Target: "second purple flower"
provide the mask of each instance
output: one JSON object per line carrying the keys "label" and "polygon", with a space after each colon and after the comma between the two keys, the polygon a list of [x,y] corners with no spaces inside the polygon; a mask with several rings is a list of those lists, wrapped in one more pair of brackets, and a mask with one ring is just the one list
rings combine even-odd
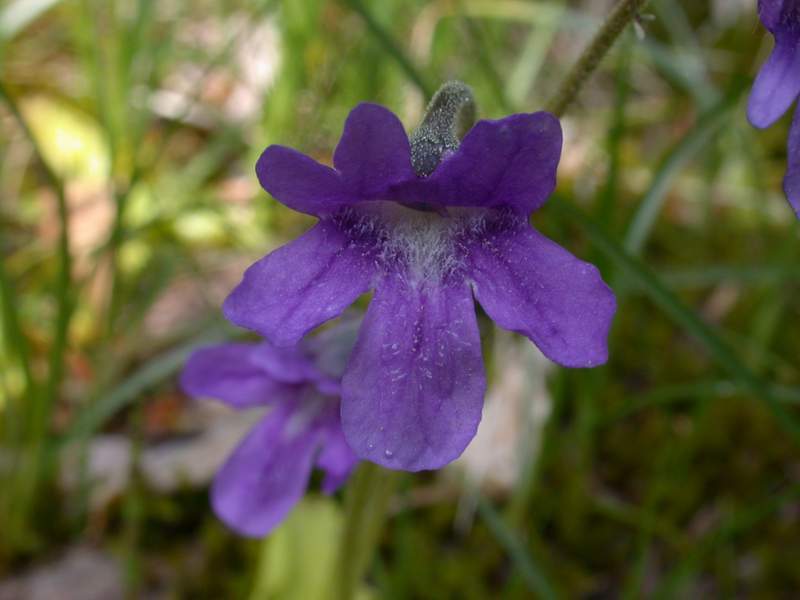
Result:
{"label": "second purple flower", "polygon": [[259,537],[268,534],[283,521],[305,492],[314,465],[323,470],[322,490],[329,494],[339,489],[358,461],[344,440],[339,415],[339,379],[352,344],[351,326],[347,325],[334,328],[298,346],[277,348],[269,343],[226,343],[197,350],[190,357],[181,375],[181,383],[185,392],[192,397],[217,399],[236,409],[269,408],[267,415],[251,430],[216,475],[211,491],[212,503],[219,518],[242,535]]}

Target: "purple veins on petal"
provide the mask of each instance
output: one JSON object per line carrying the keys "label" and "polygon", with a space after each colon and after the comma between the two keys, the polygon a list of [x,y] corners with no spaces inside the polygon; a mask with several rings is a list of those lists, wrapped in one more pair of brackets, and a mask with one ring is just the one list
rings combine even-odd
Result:
{"label": "purple veins on petal", "polygon": [[580,260],[529,226],[525,220],[518,220],[515,224],[508,222],[501,228],[487,229],[482,239],[472,244],[468,261],[476,298],[492,319],[501,327],[521,333],[531,339],[548,358],[566,367],[592,367],[605,363],[608,357],[607,338],[616,308],[615,297],[593,265]]}
{"label": "purple veins on petal", "polygon": [[475,434],[481,417],[485,381],[478,330],[473,302],[468,286],[463,282],[451,285],[413,287],[401,278],[389,276],[380,284],[368,309],[360,334],[343,379],[342,424],[348,442],[358,456],[390,468],[414,471],[439,468],[458,457]]}
{"label": "purple veins on petal", "polygon": [[374,259],[352,243],[335,224],[328,220],[323,220],[299,238],[269,254],[247,269],[242,281],[227,298],[223,306],[224,315],[235,324],[258,332],[278,346],[294,345],[311,329],[339,315],[362,294],[371,287],[374,271]]}

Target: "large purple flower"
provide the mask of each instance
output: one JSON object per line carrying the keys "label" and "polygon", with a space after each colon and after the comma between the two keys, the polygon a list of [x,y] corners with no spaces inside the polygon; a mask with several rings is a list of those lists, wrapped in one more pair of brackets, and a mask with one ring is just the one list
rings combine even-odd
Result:
{"label": "large purple flower", "polygon": [[324,348],[315,340],[302,347],[277,348],[269,343],[227,343],[198,350],[190,358],[181,376],[182,387],[190,396],[216,398],[237,409],[270,406],[269,412],[250,432],[219,471],[212,486],[212,504],[217,515],[233,529],[244,535],[264,536],[281,522],[304,494],[314,464],[326,472],[322,485],[323,492],[331,493],[344,483],[357,460],[344,439],[339,412],[339,379],[345,361],[331,358],[331,353],[346,357],[327,334]]}
{"label": "large purple flower", "polygon": [[[759,0],[759,14],[762,22],[775,38],[774,48],[769,58],[759,72],[753,87],[748,106],[748,118],[754,127],[763,128],[771,126],[794,104],[800,94],[800,0]],[[784,182],[784,191],[796,214],[800,217],[800,110],[795,112],[788,139],[788,163],[787,172]]]}
{"label": "large purple flower", "polygon": [[563,137],[558,119],[548,113],[516,114],[496,121],[479,121],[456,148],[444,148],[442,159],[428,176],[419,176],[412,165],[411,146],[400,120],[384,107],[365,103],[351,111],[333,158],[334,168],[327,167],[292,149],[281,146],[268,146],[255,167],[262,186],[285,206],[319,217],[319,223],[299,238],[273,252],[250,267],[223,307],[232,322],[257,331],[279,345],[295,344],[309,330],[338,315],[367,290],[375,290],[342,380],[342,423],[347,441],[358,456],[397,470],[437,469],[458,457],[475,434],[480,419],[486,384],[473,296],[500,326],[526,335],[552,360],[568,367],[591,367],[607,361],[607,336],[615,308],[615,299],[594,266],[579,260],[529,226],[528,214],[542,206],[554,188]]}

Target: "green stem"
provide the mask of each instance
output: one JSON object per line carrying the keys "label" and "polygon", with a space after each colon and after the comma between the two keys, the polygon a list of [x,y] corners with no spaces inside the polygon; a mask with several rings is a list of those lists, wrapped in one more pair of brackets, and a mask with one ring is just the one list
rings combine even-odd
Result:
{"label": "green stem", "polygon": [[56,283],[55,294],[57,302],[57,315],[54,327],[49,366],[50,366],[45,397],[49,403],[54,399],[63,376],[64,356],[66,348],[68,328],[72,312],[71,275],[71,261],[68,221],[68,211],[63,183],[43,158],[43,154],[36,139],[20,111],[16,102],[3,83],[0,81],[0,97],[6,104],[14,118],[33,147],[34,152],[39,159],[47,182],[55,194],[59,227],[58,251],[59,267]]}
{"label": "green stem", "polygon": [[111,232],[107,242],[108,257],[110,264],[110,280],[108,296],[106,320],[106,340],[110,340],[114,334],[116,322],[119,310],[121,290],[121,276],[119,262],[119,251],[125,236],[124,229],[124,216],[128,198],[132,189],[138,181],[140,174],[137,168],[132,175],[124,190],[115,190],[114,194],[115,206],[115,214]]}
{"label": "green stem", "polygon": [[603,58],[613,45],[617,38],[625,29],[630,22],[634,20],[643,7],[647,4],[648,0],[620,0],[614,8],[605,22],[572,68],[559,88],[548,103],[548,110],[560,118],[577,96],[582,86],[595,70]]}
{"label": "green stem", "polygon": [[361,0],[345,0],[345,4],[361,16],[370,31],[386,49],[411,80],[427,99],[433,95],[434,89],[429,85],[425,76],[416,67],[387,30],[376,19]]}
{"label": "green stem", "polygon": [[381,530],[386,518],[389,500],[392,494],[398,474],[364,461],[351,479],[345,494],[345,523],[340,542],[338,562],[339,579],[335,597],[339,600],[351,600],[355,597],[377,547]]}
{"label": "green stem", "polygon": [[5,337],[6,350],[9,356],[16,355],[25,381],[25,390],[22,396],[26,398],[32,397],[36,384],[34,376],[30,366],[30,343],[22,328],[20,314],[17,300],[19,296],[10,276],[6,271],[5,261],[0,261],[0,306],[2,306],[2,320]]}
{"label": "green stem", "polygon": [[554,587],[517,533],[496,511],[489,501],[484,498],[478,498],[478,511],[495,538],[508,554],[517,570],[521,575],[526,586],[535,597],[547,600],[555,600],[558,596]]}
{"label": "green stem", "polygon": [[52,189],[56,197],[59,226],[58,253],[59,265],[55,286],[57,313],[54,324],[48,363],[49,367],[47,379],[42,389],[35,387],[28,420],[25,424],[24,438],[27,445],[21,456],[24,460],[22,467],[18,469],[19,477],[16,499],[19,503],[21,514],[19,521],[23,527],[32,511],[38,488],[45,478],[46,468],[50,467],[45,446],[53,407],[58,395],[63,377],[69,327],[72,314],[72,279],[71,275],[72,259],[69,247],[68,209],[63,183],[47,163],[37,141],[20,110],[16,101],[4,84],[0,81],[0,100],[4,101],[13,117],[32,146],[35,154],[39,159],[47,183]]}

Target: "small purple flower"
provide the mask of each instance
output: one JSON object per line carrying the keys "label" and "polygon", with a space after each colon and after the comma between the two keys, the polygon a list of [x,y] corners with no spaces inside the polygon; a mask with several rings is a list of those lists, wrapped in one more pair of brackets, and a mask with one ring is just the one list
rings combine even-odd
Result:
{"label": "small purple flower", "polygon": [[[759,0],[758,8],[761,21],[774,37],[775,43],[772,53],[757,75],[748,104],[748,117],[752,125],[758,128],[767,128],[780,119],[800,95],[800,0]],[[790,130],[788,142],[788,166],[784,184],[784,191],[796,214],[800,217],[800,111],[796,111]]]}
{"label": "small purple flower", "polygon": [[212,487],[212,504],[218,517],[239,533],[250,536],[264,536],[280,523],[304,494],[314,464],[326,472],[321,489],[331,494],[345,482],[357,460],[343,437],[339,411],[340,375],[345,361],[334,358],[331,366],[330,350],[338,351],[327,338],[325,350],[315,339],[303,347],[276,348],[270,343],[227,343],[198,350],[189,358],[181,377],[181,385],[189,396],[215,398],[237,409],[269,406],[270,410],[240,444],[217,474]]}
{"label": "small purple flower", "polygon": [[[351,111],[333,158],[334,168],[327,167],[292,149],[281,146],[269,146],[255,165],[261,186],[287,207],[318,217],[320,222],[299,238],[268,255],[250,267],[223,307],[226,315],[233,323],[259,332],[277,345],[293,345],[313,328],[338,315],[366,291],[375,290],[342,380],[342,423],[347,441],[358,456],[390,468],[414,471],[439,468],[458,457],[475,434],[479,423],[486,383],[473,297],[499,326],[527,335],[551,360],[570,367],[592,367],[607,361],[607,336],[615,309],[615,298],[593,266],[578,259],[530,227],[529,214],[542,206],[554,189],[563,136],[558,120],[548,113],[516,114],[499,120],[478,122],[457,146],[442,145],[426,177],[412,166],[412,146],[398,117],[379,105],[364,103]],[[434,138],[421,141],[435,146]]]}

